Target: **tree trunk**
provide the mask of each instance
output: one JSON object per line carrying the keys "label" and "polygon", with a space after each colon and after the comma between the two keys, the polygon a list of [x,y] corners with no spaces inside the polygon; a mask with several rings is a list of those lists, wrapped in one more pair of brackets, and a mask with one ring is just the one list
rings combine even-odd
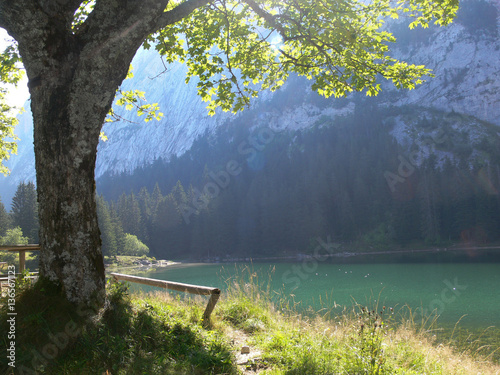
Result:
{"label": "tree trunk", "polygon": [[41,253],[40,258],[40,275],[62,287],[67,299],[78,304],[98,306],[104,301],[105,277],[96,207],[96,193],[94,172],[100,131],[119,85],[125,76],[138,44],[127,54],[122,54],[120,60],[113,63],[101,59],[90,50],[75,51],[73,47],[64,52],[60,46],[61,57],[51,68],[45,70],[40,80],[30,78],[31,105],[34,121],[34,138],[39,208]]}
{"label": "tree trunk", "polygon": [[208,0],[189,0],[165,13],[169,0],[118,1],[114,0],[98,0],[88,18],[75,29],[72,24],[77,10],[83,2],[76,0],[55,1],[17,0],[0,0],[0,27],[4,28],[16,39],[28,77],[34,123],[34,136],[40,223],[40,276],[62,287],[68,301],[86,305],[103,302],[104,282],[104,268],[96,209],[94,173],[97,149],[101,127],[110,108],[117,89],[127,74],[132,58],[146,37],[160,28],[178,21],[187,16],[195,9],[206,4]]}
{"label": "tree trunk", "polygon": [[101,243],[96,211],[94,173],[97,148],[102,119],[95,119],[95,113],[89,113],[92,109],[78,103],[73,93],[67,91],[67,82],[60,82],[57,89],[46,90],[42,87],[32,89],[32,99],[31,104],[34,117],[34,137],[39,204],[39,218],[42,225],[40,231],[40,240],[43,250],[40,256],[40,275],[61,285],[69,301],[88,303],[104,290],[104,267],[101,249]]}
{"label": "tree trunk", "polygon": [[[127,74],[132,58],[144,39],[151,31],[151,26],[161,14],[165,4],[157,5],[149,11],[157,17],[147,17],[139,11],[141,3],[130,3],[138,9],[110,8],[104,1],[96,6],[92,20],[81,35],[74,34],[57,18],[57,14],[47,18],[42,12],[32,24],[32,29],[19,27],[16,37],[28,76],[34,125],[34,136],[40,228],[40,276],[61,287],[67,299],[75,303],[98,307],[104,300],[105,276],[96,208],[96,196],[94,173],[99,135],[106,116],[110,108],[117,89]],[[109,12],[121,9],[123,17],[110,17]],[[30,13],[25,13],[25,18],[40,11],[35,4]],[[32,36],[40,37],[38,42]]]}

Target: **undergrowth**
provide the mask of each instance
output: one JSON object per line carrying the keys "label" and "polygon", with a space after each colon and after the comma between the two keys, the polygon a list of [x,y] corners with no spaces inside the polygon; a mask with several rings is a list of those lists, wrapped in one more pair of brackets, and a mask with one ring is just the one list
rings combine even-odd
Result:
{"label": "undergrowth", "polygon": [[[237,374],[230,347],[224,337],[217,331],[203,329],[201,319],[203,308],[200,303],[176,300],[166,301],[161,298],[129,296],[126,284],[108,284],[106,306],[91,319],[81,320],[71,305],[64,302],[59,293],[47,293],[37,284],[19,295],[17,303],[20,323],[16,329],[21,335],[16,338],[16,372],[28,374],[145,374],[149,375],[160,374]],[[1,373],[17,373],[8,368],[3,357]],[[6,322],[5,311],[2,311],[2,322]]]}

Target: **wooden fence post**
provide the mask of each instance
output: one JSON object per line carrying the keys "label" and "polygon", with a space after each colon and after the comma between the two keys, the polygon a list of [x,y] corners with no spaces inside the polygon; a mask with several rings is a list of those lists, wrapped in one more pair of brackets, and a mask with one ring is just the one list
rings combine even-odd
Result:
{"label": "wooden fence post", "polygon": [[203,318],[203,325],[205,326],[209,324],[211,314],[214,309],[217,302],[219,298],[221,293],[220,289],[215,289],[212,293],[209,300],[202,318]]}
{"label": "wooden fence post", "polygon": [[202,317],[204,326],[208,325],[210,320],[210,316],[213,311],[221,293],[220,289],[216,288],[182,283],[168,281],[148,278],[116,273],[109,273],[114,281],[121,280],[131,282],[173,290],[201,295],[210,295],[209,301]]}

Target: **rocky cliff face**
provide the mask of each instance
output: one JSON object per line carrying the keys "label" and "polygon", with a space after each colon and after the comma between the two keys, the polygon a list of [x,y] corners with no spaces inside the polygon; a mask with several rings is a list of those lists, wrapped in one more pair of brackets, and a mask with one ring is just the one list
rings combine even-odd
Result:
{"label": "rocky cliff face", "polygon": [[[96,172],[97,179],[106,172],[126,172],[160,157],[166,159],[173,155],[180,155],[189,149],[196,138],[206,132],[212,132],[222,124],[236,121],[243,116],[251,116],[253,125],[284,129],[309,128],[325,116],[331,118],[348,115],[367,100],[373,100],[379,105],[390,107],[401,106],[440,111],[445,113],[450,111],[500,126],[500,40],[499,36],[500,18],[500,5],[497,1],[470,0],[464,2],[457,21],[447,28],[433,28],[408,31],[406,25],[397,23],[390,26],[398,38],[398,43],[393,48],[397,56],[411,63],[424,64],[433,70],[435,76],[413,91],[398,91],[386,85],[384,93],[375,99],[367,99],[360,95],[354,95],[350,98],[325,100],[310,92],[307,81],[295,78],[280,92],[273,94],[265,93],[253,105],[252,110],[237,116],[225,113],[219,113],[212,117],[208,116],[204,104],[196,94],[196,82],[184,83],[186,68],[178,63],[165,67],[160,57],[153,51],[139,51],[133,63],[134,78],[124,82],[123,89],[133,88],[145,91],[148,102],[158,102],[164,115],[160,122],[153,121],[146,123],[133,112],[128,112],[120,107],[115,110],[126,120],[107,124],[103,127],[109,141],[99,144]],[[12,171],[11,176],[0,179],[0,194],[4,202],[9,201],[18,183],[35,179],[31,112],[26,104],[26,112],[22,114],[16,131],[20,138],[18,155],[13,157],[8,164]],[[401,144],[409,143],[404,121],[396,121],[393,134]],[[458,126],[468,126],[465,120]]]}
{"label": "rocky cliff face", "polygon": [[[461,3],[462,7],[455,23],[449,27],[443,28],[432,27],[427,30],[418,30],[413,34],[407,31],[400,33],[404,41],[398,47],[397,57],[418,64],[422,63],[433,69],[435,76],[414,91],[399,91],[396,101],[390,101],[393,106],[408,104],[467,114],[495,124],[500,125],[500,42],[499,36],[500,12],[500,2],[496,1],[491,2],[475,0]],[[401,31],[401,25],[396,28]]]}

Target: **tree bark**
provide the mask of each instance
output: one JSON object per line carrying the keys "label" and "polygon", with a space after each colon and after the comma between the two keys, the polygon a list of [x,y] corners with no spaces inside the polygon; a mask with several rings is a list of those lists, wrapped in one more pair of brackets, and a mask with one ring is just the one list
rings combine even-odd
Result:
{"label": "tree bark", "polygon": [[[36,88],[32,89],[31,105],[34,116],[34,137],[39,207],[39,218],[42,224],[40,232],[40,240],[43,250],[40,257],[40,275],[61,285],[69,301],[88,303],[104,290],[104,266],[101,251],[101,244],[96,212],[94,174],[96,155],[100,129],[96,117],[103,119],[102,112],[106,113],[105,108],[100,108],[94,105],[88,106],[75,99],[75,93],[67,92],[68,82],[61,77],[56,88],[48,90],[44,81]],[[77,110],[78,103],[83,104]]]}
{"label": "tree bark", "polygon": [[80,1],[48,1],[20,0],[9,2],[0,0],[0,27],[4,27],[19,42],[19,49],[28,76],[34,125],[34,136],[40,227],[40,276],[61,287],[67,299],[79,305],[98,306],[104,301],[105,278],[100,235],[96,210],[94,173],[99,135],[105,118],[111,106],[117,89],[127,74],[131,60],[147,35],[155,31],[168,1],[153,0],[118,2],[111,0],[101,0],[79,30],[72,30],[71,21]]}

